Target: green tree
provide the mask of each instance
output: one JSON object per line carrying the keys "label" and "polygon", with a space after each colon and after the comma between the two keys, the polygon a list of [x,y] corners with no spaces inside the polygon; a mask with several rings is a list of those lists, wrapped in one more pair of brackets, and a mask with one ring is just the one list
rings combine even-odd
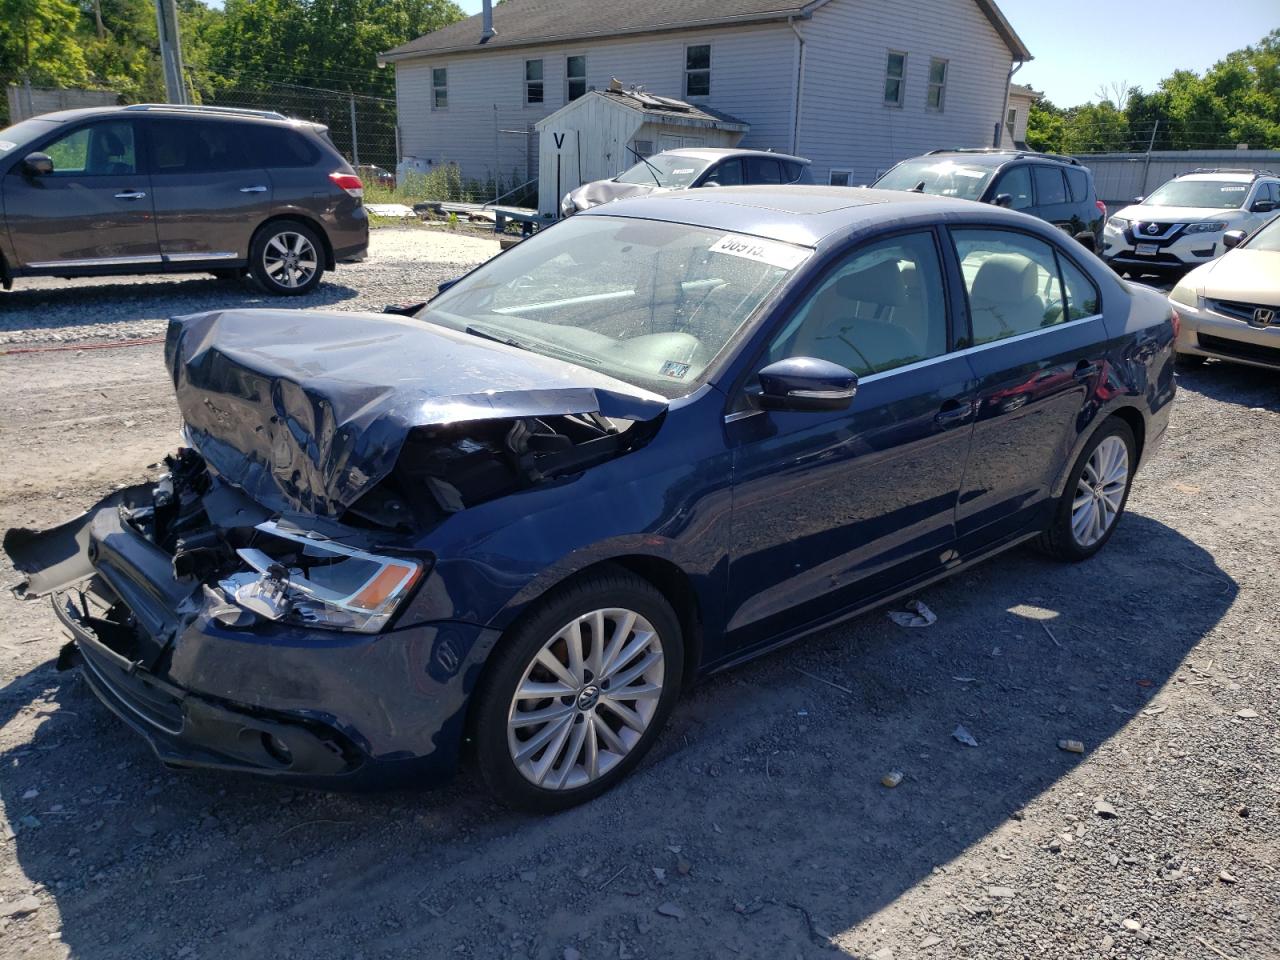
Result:
{"label": "green tree", "polygon": [[1065,113],[1046,98],[1032,103],[1028,117],[1026,142],[1031,149],[1044,152],[1061,153],[1065,151]]}
{"label": "green tree", "polygon": [[80,9],[70,0],[0,0],[0,23],[5,26],[0,32],[0,81],[19,82],[25,80],[42,85],[72,85],[87,82],[89,71],[76,35],[81,15]]}

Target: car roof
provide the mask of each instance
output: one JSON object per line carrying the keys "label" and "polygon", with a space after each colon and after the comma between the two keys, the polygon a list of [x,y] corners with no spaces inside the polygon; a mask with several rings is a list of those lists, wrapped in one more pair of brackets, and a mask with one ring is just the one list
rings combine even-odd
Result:
{"label": "car roof", "polygon": [[1173,178],[1180,181],[1200,181],[1252,183],[1256,179],[1274,176],[1270,174],[1258,174],[1250,172],[1223,172],[1206,172],[1186,174]]}
{"label": "car roof", "polygon": [[1031,151],[983,149],[956,149],[952,150],[936,150],[909,159],[913,160],[956,159],[976,165],[998,166],[1015,160],[1038,161],[1077,167],[1081,166],[1075,158]]}
{"label": "car roof", "polygon": [[807,165],[811,163],[810,159],[769,151],[733,148],[678,148],[661,152],[665,154],[711,160],[734,156],[760,156],[796,162]]}
{"label": "car roof", "polygon": [[821,186],[767,186],[753,185],[682,191],[618,200],[583,211],[579,216],[600,215],[669,221],[740,233],[807,246],[818,246],[832,234],[848,235],[851,231],[902,221],[945,217],[1005,221],[1013,225],[1044,224],[1033,217],[967,200],[892,190]]}
{"label": "car roof", "polygon": [[224,119],[268,123],[298,127],[309,127],[318,128],[322,126],[313,122],[281,115],[271,116],[269,111],[239,110],[232,108],[207,108],[162,104],[137,104],[128,106],[107,106],[76,108],[40,114],[30,118],[56,124],[68,123],[100,116],[142,116],[156,115],[197,119]]}

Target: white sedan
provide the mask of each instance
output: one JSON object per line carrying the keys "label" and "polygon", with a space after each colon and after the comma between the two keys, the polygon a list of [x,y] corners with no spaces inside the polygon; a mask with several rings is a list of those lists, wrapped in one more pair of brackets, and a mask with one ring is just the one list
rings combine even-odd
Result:
{"label": "white sedan", "polygon": [[1180,360],[1199,364],[1211,357],[1269,369],[1280,369],[1280,216],[1244,240],[1239,233],[1225,235],[1228,252],[1220,258],[1196,268],[1180,280],[1169,296],[1182,322],[1176,346]]}

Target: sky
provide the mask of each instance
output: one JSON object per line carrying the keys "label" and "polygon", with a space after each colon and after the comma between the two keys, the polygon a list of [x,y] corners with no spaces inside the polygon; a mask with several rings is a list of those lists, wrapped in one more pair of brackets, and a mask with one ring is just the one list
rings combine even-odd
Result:
{"label": "sky", "polygon": [[[1044,0],[997,0],[999,6],[1036,59],[1022,67],[1014,80],[1043,92],[1049,100],[1062,107],[1098,100],[1098,87],[1120,83],[1154,91],[1160,80],[1178,68],[1202,72],[1230,52],[1260,41],[1270,30],[1280,28],[1280,4],[1275,0],[1228,0],[1217,7],[1200,0],[1162,0],[1158,3],[1137,3],[1130,0],[1073,0],[1068,4],[1049,3]],[[479,12],[482,0],[457,0],[467,13]]]}

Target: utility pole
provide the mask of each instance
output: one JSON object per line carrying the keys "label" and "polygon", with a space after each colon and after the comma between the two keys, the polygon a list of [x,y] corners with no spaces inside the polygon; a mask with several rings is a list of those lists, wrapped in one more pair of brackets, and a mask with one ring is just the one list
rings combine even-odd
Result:
{"label": "utility pole", "polygon": [[176,104],[185,104],[189,102],[186,90],[181,52],[180,34],[175,0],[156,0],[156,9],[160,52],[165,82],[167,101]]}
{"label": "utility pole", "polygon": [[1143,169],[1142,182],[1142,196],[1146,197],[1147,191],[1147,185],[1149,170],[1151,162],[1151,155],[1153,150],[1157,132],[1159,128],[1159,119],[1157,118],[1155,122],[1147,150]]}
{"label": "utility pole", "polygon": [[353,162],[354,166],[359,167],[360,163],[358,143],[356,104],[354,94],[349,94],[350,122]]}

